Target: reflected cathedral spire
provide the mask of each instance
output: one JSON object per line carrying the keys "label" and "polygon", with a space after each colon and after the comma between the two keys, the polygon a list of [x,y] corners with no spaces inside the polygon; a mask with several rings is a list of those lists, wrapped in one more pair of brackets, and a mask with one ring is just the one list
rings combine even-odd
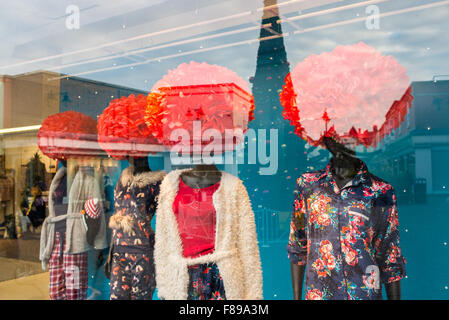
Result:
{"label": "reflected cathedral spire", "polygon": [[[255,74],[250,80],[253,86],[252,91],[255,101],[256,110],[255,115],[255,120],[250,123],[250,128],[267,130],[267,140],[266,151],[269,155],[271,142],[270,128],[278,131],[278,142],[275,150],[278,154],[278,165],[276,175],[259,175],[259,166],[252,165],[242,168],[241,175],[248,187],[252,201],[256,209],[262,209],[287,211],[291,209],[292,194],[296,179],[305,168],[304,142],[293,135],[293,128],[282,116],[282,108],[279,97],[285,77],[289,72],[289,65],[285,48],[282,27],[279,22],[279,10],[276,0],[265,0],[263,13],[261,21],[260,37]],[[260,167],[267,166],[260,163]]]}

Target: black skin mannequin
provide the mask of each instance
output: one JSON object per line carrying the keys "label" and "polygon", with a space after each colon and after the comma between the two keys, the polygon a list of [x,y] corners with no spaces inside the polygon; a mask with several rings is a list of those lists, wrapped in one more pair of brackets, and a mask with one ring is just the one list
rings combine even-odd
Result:
{"label": "black skin mannequin", "polygon": [[181,175],[183,182],[192,188],[203,188],[211,186],[215,184],[220,181],[221,177],[221,173],[215,165],[199,164],[190,170],[183,173]]}
{"label": "black skin mannequin", "polygon": [[140,173],[147,172],[151,171],[151,170],[149,166],[148,159],[147,157],[143,157],[139,158],[128,157],[128,161],[130,165],[134,167],[133,174],[135,175]]}
{"label": "black skin mannequin", "polygon": [[[360,165],[360,161],[356,156],[355,152],[347,148],[333,139],[332,138],[324,137],[324,143],[326,147],[333,156],[331,165],[332,175],[337,185],[340,189],[345,186],[348,182],[352,180],[358,171]],[[291,263],[291,271],[293,294],[294,300],[301,300],[305,269],[305,265],[301,266]],[[401,285],[399,280],[385,285],[388,300],[401,300]]]}

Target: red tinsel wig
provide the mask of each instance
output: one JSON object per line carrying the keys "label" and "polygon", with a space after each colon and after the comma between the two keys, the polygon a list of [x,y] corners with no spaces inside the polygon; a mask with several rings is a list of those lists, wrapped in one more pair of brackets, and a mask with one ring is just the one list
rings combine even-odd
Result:
{"label": "red tinsel wig", "polygon": [[118,160],[122,160],[127,158],[127,156],[136,157],[144,157],[154,150],[154,146],[158,144],[156,139],[152,135],[154,128],[146,125],[144,117],[145,110],[147,106],[147,97],[141,94],[136,96],[132,94],[127,97],[122,97],[111,101],[108,106],[103,112],[98,119],[98,140],[101,147],[112,157]]}
{"label": "red tinsel wig", "polygon": [[37,134],[38,142],[38,146],[43,153],[49,157],[55,159],[66,159],[72,157],[92,156],[96,151],[96,139],[97,135],[96,126],[96,121],[90,117],[79,112],[71,111],[66,111],[49,116],[43,121],[42,125]]}
{"label": "red tinsel wig", "polygon": [[[194,136],[200,132],[202,138],[200,142],[201,150],[205,145],[215,144],[221,151],[232,150],[235,145],[243,142],[243,134],[248,128],[248,122],[254,119],[254,100],[249,91],[247,83],[234,72],[224,67],[205,63],[190,62],[189,64],[184,63],[172,70],[153,86],[152,92],[148,97],[148,104],[145,115],[147,125],[158,130],[153,130],[153,135],[160,142],[165,145],[185,144],[194,145]],[[179,131],[187,135],[189,139],[177,140]],[[226,140],[226,133],[234,132],[232,140]]]}

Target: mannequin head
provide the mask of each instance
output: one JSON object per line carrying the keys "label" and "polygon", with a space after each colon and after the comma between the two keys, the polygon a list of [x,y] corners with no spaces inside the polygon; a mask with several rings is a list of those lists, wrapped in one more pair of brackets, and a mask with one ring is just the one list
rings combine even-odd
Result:
{"label": "mannequin head", "polygon": [[352,178],[355,174],[360,165],[360,160],[356,156],[355,151],[349,149],[342,144],[338,142],[334,139],[329,137],[324,137],[323,140],[326,147],[333,156],[332,161],[332,169],[337,178],[344,179]]}
{"label": "mannequin head", "polygon": [[334,139],[330,137],[324,136],[323,141],[326,147],[329,151],[335,157],[337,157],[337,155],[342,156],[350,157],[351,158],[355,158],[356,154],[355,151],[349,149],[339,142]]}
{"label": "mannequin head", "polygon": [[134,170],[134,174],[140,173],[143,172],[151,171],[148,161],[148,157],[136,157],[128,156],[128,161],[131,166],[133,166]]}

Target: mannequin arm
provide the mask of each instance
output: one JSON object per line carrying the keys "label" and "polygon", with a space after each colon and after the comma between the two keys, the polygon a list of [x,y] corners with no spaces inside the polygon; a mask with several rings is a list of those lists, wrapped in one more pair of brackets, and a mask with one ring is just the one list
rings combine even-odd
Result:
{"label": "mannequin arm", "polygon": [[385,284],[385,289],[388,300],[401,300],[401,284],[400,279],[406,277],[405,264],[405,260],[401,253],[400,244],[399,229],[398,210],[394,190],[391,186],[384,195],[377,200],[379,204],[375,203],[373,208],[377,208],[380,219],[378,223],[378,236],[374,237],[374,246],[376,253],[376,258],[380,271],[380,282]]}
{"label": "mannequin arm", "polygon": [[385,287],[387,295],[388,300],[401,300],[401,286],[400,281],[393,281],[395,282],[387,283],[386,282]]}
{"label": "mannequin arm", "polygon": [[104,261],[104,259],[103,250],[99,249],[101,250],[97,250],[96,268],[96,269],[100,268]]}
{"label": "mannequin arm", "polygon": [[302,300],[302,290],[304,277],[305,269],[305,265],[300,266],[294,263],[291,263],[291,275],[292,281],[293,295],[293,299],[296,300]]}

